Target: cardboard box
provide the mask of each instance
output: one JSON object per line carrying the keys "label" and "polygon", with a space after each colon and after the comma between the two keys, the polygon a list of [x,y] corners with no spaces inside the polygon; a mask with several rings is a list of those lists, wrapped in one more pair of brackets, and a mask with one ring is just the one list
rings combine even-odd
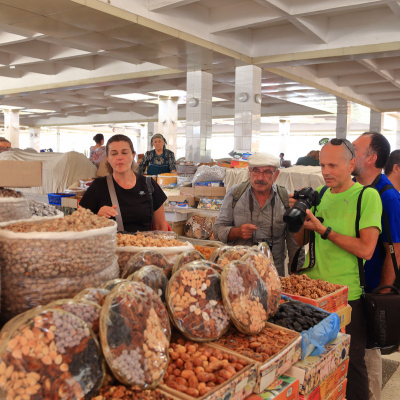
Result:
{"label": "cardboard box", "polygon": [[[257,365],[257,381],[254,389],[254,393],[261,393],[281,375],[283,374],[290,375],[285,372],[301,358],[301,336],[299,333],[296,338],[279,352],[268,360],[262,363],[249,359]],[[279,327],[273,324],[267,323],[266,326],[276,330],[288,330],[285,328]],[[209,344],[224,350],[228,349],[218,344],[213,343]],[[293,334],[293,330],[289,332]],[[237,352],[235,355],[239,355]]]}
{"label": "cardboard box", "polygon": [[336,312],[338,315],[340,319],[340,327],[343,328],[348,325],[351,321],[351,315],[352,309],[350,305],[346,305],[346,306],[339,309]]}
{"label": "cardboard box", "polygon": [[215,187],[224,187],[224,183],[221,181],[209,181],[207,182],[196,182],[195,186]]}
{"label": "cardboard box", "polygon": [[289,369],[285,374],[298,378],[300,382],[299,390],[300,394],[305,395],[312,391],[348,357],[350,344],[350,335],[339,333],[337,338],[325,346],[326,350],[325,352],[318,356],[311,356],[307,357],[303,360],[299,361]]}
{"label": "cardboard box", "polygon": [[[249,364],[229,379],[222,384],[217,386],[205,395],[197,398],[200,400],[219,400],[223,399],[236,400],[243,400],[249,396],[253,391],[256,380],[257,368],[253,361],[230,351],[231,350],[223,349],[223,352],[229,354],[233,354],[237,357],[245,360],[249,362]],[[159,388],[179,399],[184,400],[194,400],[194,398],[171,388],[166,385],[162,384],[158,386]],[[213,346],[208,346],[212,343],[207,343],[207,346],[211,347]]]}
{"label": "cardboard box", "polygon": [[61,206],[67,208],[72,208],[77,209],[79,204],[79,199],[72,197],[64,197],[62,198],[61,199]]}
{"label": "cardboard box", "polygon": [[23,161],[1,160],[0,163],[0,187],[9,187],[24,188],[42,186],[42,161]]}
{"label": "cardboard box", "polygon": [[187,196],[183,195],[180,195],[176,196],[171,196],[167,198],[166,202],[168,207],[181,208],[187,208],[195,205],[195,199],[192,197]]}
{"label": "cardboard box", "polygon": [[[306,395],[300,395],[299,400],[324,400],[331,396],[342,384],[346,379],[348,371],[349,358],[348,358],[335,370],[316,388],[310,393]],[[343,390],[338,390],[339,393],[343,393]],[[344,392],[345,395],[345,389]]]}
{"label": "cardboard box", "polygon": [[326,400],[344,400],[346,395],[347,381],[347,379],[344,380],[344,381],[335,388],[333,393],[331,395],[330,394]]}
{"label": "cardboard box", "polygon": [[223,204],[223,199],[202,198],[200,198],[200,199],[198,205],[198,209],[199,209],[220,210]]}
{"label": "cardboard box", "polygon": [[253,394],[249,396],[246,400],[298,400],[299,396],[298,391],[299,387],[299,383],[298,379],[285,375],[281,375],[263,392],[259,394]]}
{"label": "cardboard box", "polygon": [[300,301],[304,303],[310,304],[329,312],[332,313],[346,306],[348,302],[348,287],[346,286],[340,287],[338,284],[338,289],[337,291],[328,295],[318,299],[312,299],[305,297],[286,293],[282,292],[282,294],[296,300]]}
{"label": "cardboard box", "polygon": [[195,197],[205,197],[210,198],[221,197],[225,197],[226,193],[226,188],[224,187],[215,187],[199,186],[195,186],[194,189]]}
{"label": "cardboard box", "polygon": [[184,229],[186,224],[186,220],[184,221],[172,222],[168,222],[173,232],[177,233],[179,237],[180,236],[184,236],[185,235],[185,231]]}
{"label": "cardboard box", "polygon": [[171,224],[171,222],[175,222],[186,221],[188,216],[188,213],[184,211],[185,212],[180,212],[179,208],[178,210],[172,210],[174,211],[166,210],[165,211],[165,217],[167,222]]}

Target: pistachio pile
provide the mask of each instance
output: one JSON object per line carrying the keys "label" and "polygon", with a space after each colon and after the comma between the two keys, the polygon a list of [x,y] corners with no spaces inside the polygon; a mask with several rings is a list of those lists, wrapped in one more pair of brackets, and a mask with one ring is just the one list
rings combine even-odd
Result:
{"label": "pistachio pile", "polygon": [[5,198],[9,197],[14,198],[19,198],[24,197],[22,193],[21,192],[10,189],[4,188],[5,187],[0,187],[0,198]]}

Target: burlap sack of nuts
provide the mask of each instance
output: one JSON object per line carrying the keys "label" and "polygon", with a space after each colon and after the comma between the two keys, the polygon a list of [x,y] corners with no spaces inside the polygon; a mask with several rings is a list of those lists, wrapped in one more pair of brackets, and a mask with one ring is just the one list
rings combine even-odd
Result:
{"label": "burlap sack of nuts", "polygon": [[242,261],[234,261],[227,265],[224,269],[221,276],[221,285],[223,302],[234,324],[242,333],[249,334],[257,334],[264,328],[268,317],[268,292],[264,282],[259,275],[255,268]]}
{"label": "burlap sack of nuts", "polygon": [[181,267],[190,262],[198,260],[204,260],[205,258],[199,251],[195,250],[190,250],[179,255],[172,269],[172,274],[173,274],[178,271]]}
{"label": "burlap sack of nuts", "polygon": [[210,267],[202,265],[193,265],[196,264],[206,263],[206,261],[195,261],[184,266],[173,275],[170,280],[167,287],[166,302],[171,319],[173,323],[188,339],[198,341],[208,341],[215,340],[222,336],[227,330],[230,324],[230,319],[223,305],[222,301],[220,279],[220,274]]}
{"label": "burlap sack of nuts", "polygon": [[101,387],[104,379],[105,365],[98,342],[94,334],[83,320],[70,313],[60,309],[47,309],[32,310],[14,324],[4,339],[0,347],[0,399],[17,398],[19,391],[34,399],[52,399],[56,400],[90,398],[96,394]]}
{"label": "burlap sack of nuts", "polygon": [[[107,297],[102,309],[100,319],[100,338],[105,359],[113,373],[121,383],[128,385],[136,385],[142,389],[150,389],[155,387],[161,382],[166,371],[169,357],[169,341],[165,335],[159,318],[154,308],[153,302],[139,294],[135,294],[133,290],[129,292],[115,288]],[[124,283],[120,285],[128,285]]]}

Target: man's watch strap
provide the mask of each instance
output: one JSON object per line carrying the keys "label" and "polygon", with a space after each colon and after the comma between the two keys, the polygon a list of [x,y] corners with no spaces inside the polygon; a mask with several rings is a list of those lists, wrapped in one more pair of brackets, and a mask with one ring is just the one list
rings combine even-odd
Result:
{"label": "man's watch strap", "polygon": [[332,229],[331,227],[328,227],[323,235],[321,235],[321,237],[324,241],[325,240],[327,239],[329,234],[331,233]]}

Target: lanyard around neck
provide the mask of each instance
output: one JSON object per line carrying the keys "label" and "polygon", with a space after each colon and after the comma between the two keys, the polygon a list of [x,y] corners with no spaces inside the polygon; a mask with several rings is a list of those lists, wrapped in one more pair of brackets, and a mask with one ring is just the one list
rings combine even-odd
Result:
{"label": "lanyard around neck", "polygon": [[[271,246],[273,246],[274,237],[273,234],[273,226],[274,220],[273,216],[275,201],[275,192],[271,189],[272,193],[273,191],[273,196],[271,199],[271,226],[270,230],[271,240]],[[254,204],[254,200],[252,194],[253,193],[249,193],[249,207],[251,215],[251,222],[253,225],[253,216]],[[260,211],[261,213],[261,208]]]}

